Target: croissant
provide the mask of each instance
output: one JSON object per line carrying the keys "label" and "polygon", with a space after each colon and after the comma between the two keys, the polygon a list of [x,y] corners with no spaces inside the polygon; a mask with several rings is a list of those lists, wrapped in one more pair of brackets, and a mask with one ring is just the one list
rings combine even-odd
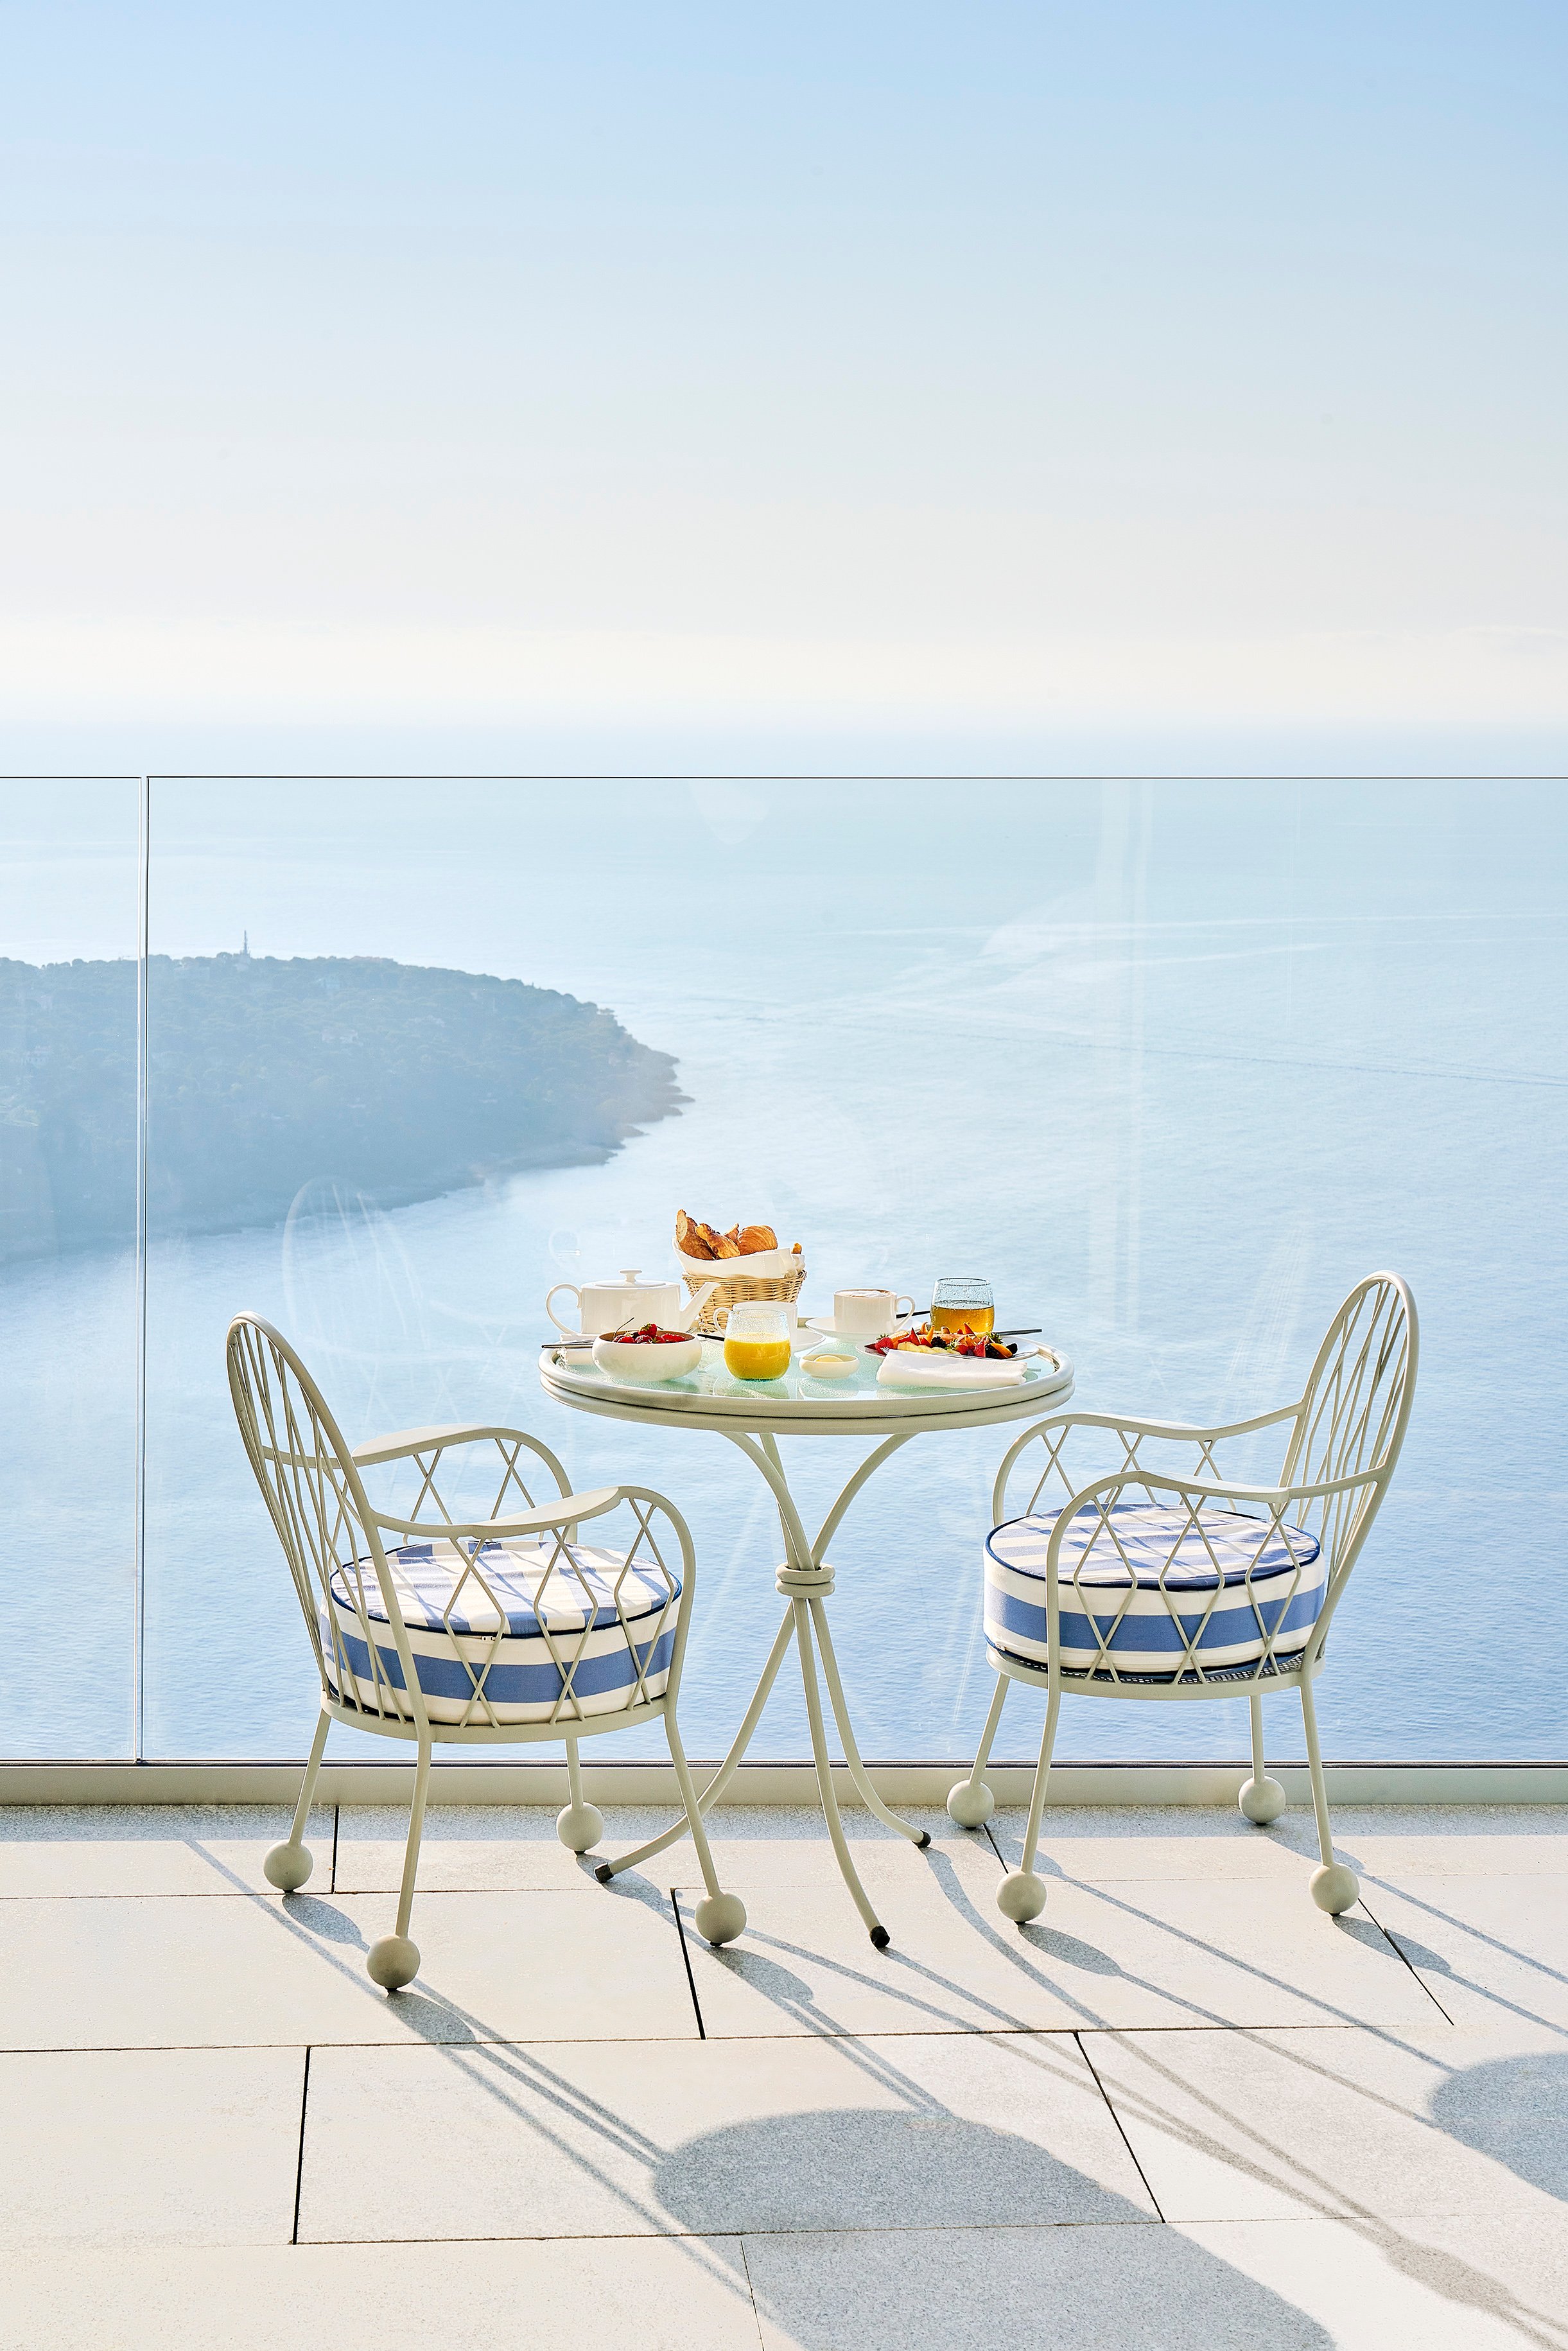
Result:
{"label": "croissant", "polygon": [[[724,1260],[777,1250],[779,1246],[775,1229],[767,1224],[735,1225],[726,1233],[680,1209],[675,1216],[675,1238],[677,1249],[687,1259],[700,1260]],[[791,1252],[798,1257],[803,1253],[798,1242]]]}

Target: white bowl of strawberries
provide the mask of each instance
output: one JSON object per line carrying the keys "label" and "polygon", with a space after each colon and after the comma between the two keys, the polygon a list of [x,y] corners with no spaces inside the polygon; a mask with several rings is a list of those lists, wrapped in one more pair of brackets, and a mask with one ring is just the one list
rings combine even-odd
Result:
{"label": "white bowl of strawberries", "polygon": [[613,1377],[639,1384],[681,1376],[696,1368],[702,1359],[703,1341],[699,1336],[651,1322],[635,1331],[594,1339],[592,1353],[595,1364]]}

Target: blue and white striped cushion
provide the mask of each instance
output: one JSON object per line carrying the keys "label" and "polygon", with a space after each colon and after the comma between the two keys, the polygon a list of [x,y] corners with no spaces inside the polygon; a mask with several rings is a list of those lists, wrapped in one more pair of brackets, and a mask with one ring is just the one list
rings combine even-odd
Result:
{"label": "blue and white striped cushion", "polygon": [[[576,1543],[557,1558],[547,1578],[555,1542],[485,1542],[473,1558],[451,1541],[413,1542],[386,1553],[430,1720],[476,1725],[548,1720],[554,1715],[568,1678],[571,1686],[559,1719],[611,1713],[643,1699],[634,1692],[639,1666],[644,1668],[647,1698],[664,1695],[674,1646],[679,1580],[642,1563],[626,1568],[623,1554]],[[395,1693],[404,1688],[402,1669],[389,1629],[384,1637],[373,1630],[388,1619],[372,1563],[367,1559],[337,1568],[331,1580],[333,1625],[321,1625],[327,1660],[368,1711],[396,1710],[396,1701],[377,1691],[361,1607],[371,1626],[382,1673]]]}
{"label": "blue and white striped cushion", "polygon": [[[1063,1538],[1058,1566],[1061,1665],[1071,1670],[1113,1667],[1129,1675],[1176,1675],[1191,1670],[1186,1642],[1206,1671],[1251,1665],[1270,1652],[1282,1660],[1303,1647],[1322,1607],[1325,1577],[1318,1541],[1305,1531],[1222,1510],[1200,1508],[1196,1527],[1185,1508],[1116,1502],[1109,1510],[1114,1540],[1097,1504],[1083,1505]],[[986,1544],[985,1630],[992,1647],[1040,1668],[1048,1664],[1047,1553],[1060,1509],[1018,1519],[994,1529]]]}

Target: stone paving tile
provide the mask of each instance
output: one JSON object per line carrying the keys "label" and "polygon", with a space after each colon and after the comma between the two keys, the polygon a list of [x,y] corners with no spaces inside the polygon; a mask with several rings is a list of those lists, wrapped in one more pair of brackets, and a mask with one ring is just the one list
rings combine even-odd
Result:
{"label": "stone paving tile", "polygon": [[598,1902],[556,1894],[428,1895],[416,1903],[413,1925],[423,1956],[421,1976],[411,1989],[389,1998],[371,1982],[363,1969],[369,1942],[392,1930],[395,1910],[388,1896],[201,1898],[16,1901],[0,1905],[0,2045],[15,2048],[129,2047],[471,2039],[695,2035],[695,2021],[672,1907],[650,1890],[601,1889]]}
{"label": "stone paving tile", "polygon": [[[938,2035],[890,2041],[514,2045],[317,2050],[310,2078],[300,2210],[301,2238],[339,2240],[564,2235],[1031,2222],[1155,2221],[1156,2217],[1118,2127],[1072,2036]],[[443,2150],[439,2166],[388,2167],[385,2150],[400,2137]]]}
{"label": "stone paving tile", "polygon": [[1232,2031],[1084,2036],[1084,2045],[1165,2219],[1175,2222],[1348,2215],[1387,2217],[1533,2212],[1549,2223],[1568,2196],[1568,2043],[1544,2033],[1477,2037],[1442,2028],[1418,2041],[1361,2029],[1249,2033]]}
{"label": "stone paving tile", "polygon": [[1511,2023],[1546,2023],[1568,2034],[1568,1870],[1555,1876],[1538,1874],[1472,1878],[1437,1877],[1367,1882],[1364,1887],[1365,1904],[1457,2025],[1474,2030],[1498,2029]]}
{"label": "stone paving tile", "polygon": [[0,2351],[322,2351],[323,2346],[374,2346],[374,2351],[428,2351],[439,2345],[635,2346],[637,2351],[758,2351],[758,2324],[737,2240],[641,2239],[488,2244],[312,2246],[148,2253],[47,2251],[0,2260]]}
{"label": "stone paving tile", "polygon": [[[1058,1877],[1079,1883],[1202,1876],[1300,1883],[1306,1853],[1317,1859],[1310,1810],[1305,1823],[1288,1813],[1279,1827],[1263,1832],[1244,1820],[1235,1807],[1095,1808],[1063,1806],[1046,1814],[1037,1869],[1048,1882]],[[1019,1865],[1026,1823],[1025,1809],[1009,1807],[995,1813],[988,1826],[1009,1868]]]}
{"label": "stone paving tile", "polygon": [[747,2236],[744,2248],[768,2351],[994,2351],[997,2344],[1025,2343],[1034,2351],[1550,2351],[1568,2341],[1568,2222],[1544,2232],[1509,2220],[1476,2219],[1464,2223],[1364,2224],[1328,2220],[1134,2228],[1028,2229]]}
{"label": "stone paving tile", "polygon": [[1243,2294],[1249,2285],[1298,2310],[1322,2331],[1313,2340],[1343,2351],[1560,2351],[1568,2339],[1568,2218],[1560,2210],[1546,2221],[1516,2214],[1354,2223],[1343,2220],[1186,2224],[1178,2231],[1197,2248],[1231,2266]]}
{"label": "stone paving tile", "polygon": [[[1262,1830],[1245,1821],[1235,1807],[1059,1807],[1046,1812],[1039,1874],[1085,1882],[1193,1876],[1301,1881],[1318,1863],[1315,1818],[1309,1802],[1294,1805],[1273,1825]],[[1335,1851],[1361,1874],[1400,1881],[1406,1876],[1480,1876],[1562,1874],[1568,1865],[1568,1807],[1336,1807],[1332,1815]],[[1000,1808],[988,1825],[1009,1867],[1019,1861],[1026,1820],[1022,1807]]]}
{"label": "stone paving tile", "polygon": [[[597,1861],[633,1848],[662,1832],[675,1817],[671,1808],[606,1807],[604,1835],[591,1855],[575,1855],[564,1849],[555,1833],[554,1813],[540,1807],[477,1805],[433,1809],[427,1817],[420,1864],[421,1887],[597,1891],[593,1870]],[[720,1806],[709,1817],[709,1833],[722,1883],[824,1883],[837,1871],[821,1810],[802,1806]],[[408,1818],[406,1809],[344,1806],[340,1818],[336,1886],[339,1892],[395,1890],[400,1882]],[[894,1874],[912,1859],[915,1848],[863,1809],[854,1806],[843,1813],[847,1834],[864,1875]],[[907,1816],[927,1831],[936,1847],[994,1873],[998,1866],[988,1843],[957,1829],[942,1808],[924,1808]],[[696,1874],[690,1839],[684,1840],[632,1873],[660,1890]]]}
{"label": "stone paving tile", "polygon": [[1335,2351],[1335,2340],[1292,2302],[1173,2228],[1091,2226],[1071,2229],[900,2230],[854,2235],[799,2232],[745,2238],[745,2256],[758,2306],[765,2351],[998,2351],[998,2346],[1028,2346],[1028,2351]]}
{"label": "stone paving tile", "polygon": [[0,2241],[4,2248],[47,2241],[139,2244],[287,2244],[292,2230],[305,2056],[300,2049],[87,2050],[0,2056]]}
{"label": "stone paving tile", "polygon": [[[1568,1806],[1341,1807],[1332,1814],[1336,1845],[1363,1876],[1404,1879],[1568,1874]],[[1316,1859],[1315,1834],[1310,1834],[1305,1848]]]}
{"label": "stone paving tile", "polygon": [[[0,1897],[138,1896],[267,1892],[261,1863],[267,1849],[287,1836],[293,1808],[278,1806],[0,1806]],[[329,1890],[335,1808],[315,1807],[307,1835],[317,1864],[310,1883],[314,1892]]]}
{"label": "stone paving tile", "polygon": [[1267,2027],[1356,2022],[1417,2032],[1442,2022],[1420,1985],[1376,1927],[1356,1911],[1335,1922],[1314,1907],[1304,1886],[1155,1881],[1124,1886],[1057,1886],[1043,1918],[1021,1932],[994,1909],[994,1881],[980,1885],[937,1856],[925,1879],[874,1889],[892,1949],[875,1951],[842,1886],[748,1889],[748,1928],[738,1942],[715,1952],[695,1933],[692,1894],[682,1891],[688,1949],[705,2025],[709,2035],[1065,2028],[1098,2024],[1127,2029],[1224,2023]]}

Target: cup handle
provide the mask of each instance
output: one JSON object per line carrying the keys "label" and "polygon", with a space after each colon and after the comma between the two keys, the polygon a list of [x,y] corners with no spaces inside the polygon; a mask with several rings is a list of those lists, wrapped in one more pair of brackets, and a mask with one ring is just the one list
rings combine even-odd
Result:
{"label": "cup handle", "polygon": [[914,1298],[902,1294],[895,1299],[894,1315],[895,1321],[900,1317],[904,1307],[907,1306],[912,1319],[917,1316],[920,1311]]}
{"label": "cup handle", "polygon": [[[547,1294],[545,1304],[547,1314],[563,1334],[571,1337],[582,1336],[580,1327],[581,1311],[581,1290],[570,1283],[562,1281],[555,1284]],[[575,1330],[565,1324],[556,1313],[551,1302],[555,1295],[561,1290],[569,1291],[579,1302],[580,1326]]]}
{"label": "cup handle", "polygon": [[717,1322],[721,1335],[726,1330],[731,1311],[730,1305],[725,1304],[713,1309],[714,1319]]}

